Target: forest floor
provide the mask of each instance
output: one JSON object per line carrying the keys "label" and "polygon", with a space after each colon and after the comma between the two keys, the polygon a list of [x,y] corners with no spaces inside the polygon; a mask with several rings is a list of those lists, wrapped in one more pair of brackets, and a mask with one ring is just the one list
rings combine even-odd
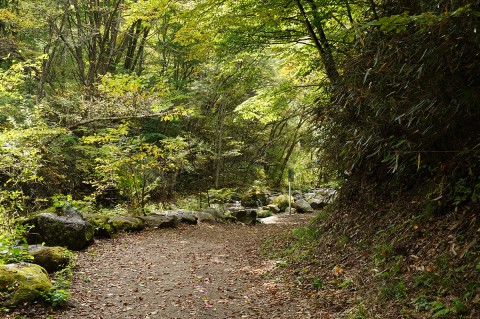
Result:
{"label": "forest floor", "polygon": [[279,265],[277,260],[267,260],[261,252],[262,243],[268,238],[276,236],[308,221],[313,215],[281,215],[272,223],[249,226],[234,224],[213,224],[183,225],[175,229],[150,230],[137,233],[127,233],[112,239],[100,240],[86,250],[79,253],[71,293],[70,307],[60,310],[38,308],[23,311],[22,315],[29,318],[93,318],[97,319],[122,318],[317,318],[324,318],[301,290],[285,278],[272,275],[272,270]]}

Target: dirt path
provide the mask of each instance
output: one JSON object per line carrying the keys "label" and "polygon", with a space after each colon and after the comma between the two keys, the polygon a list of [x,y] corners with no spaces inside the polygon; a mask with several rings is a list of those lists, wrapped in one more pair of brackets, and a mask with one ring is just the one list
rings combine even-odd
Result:
{"label": "dirt path", "polygon": [[259,247],[264,239],[272,235],[292,228],[296,224],[305,222],[308,216],[296,215],[290,216],[286,215],[279,218],[276,223],[253,226],[225,225],[210,225],[182,226],[178,229],[160,230],[151,230],[138,233],[126,234],[114,239],[99,241],[84,252],[79,254],[78,265],[72,289],[74,307],[52,317],[55,318],[93,318],[97,319],[138,318],[318,318],[309,307],[307,301],[290,289],[286,289],[284,284],[280,278],[269,278],[268,272],[276,263],[259,257]]}

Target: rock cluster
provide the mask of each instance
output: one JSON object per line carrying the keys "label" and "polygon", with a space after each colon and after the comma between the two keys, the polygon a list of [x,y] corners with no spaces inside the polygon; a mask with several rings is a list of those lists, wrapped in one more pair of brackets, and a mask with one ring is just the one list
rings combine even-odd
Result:
{"label": "rock cluster", "polygon": [[[260,217],[266,217],[283,212],[300,213],[309,213],[323,208],[335,198],[336,192],[328,189],[317,189],[305,194],[297,192],[289,199],[288,195],[280,194],[275,196],[260,192],[247,192],[242,201],[207,209],[202,211],[176,210],[153,212],[145,216],[127,216],[99,214],[83,215],[73,207],[63,211],[55,211],[41,212],[25,222],[25,224],[34,226],[27,236],[27,240],[30,245],[29,252],[33,257],[33,264],[22,263],[18,264],[0,265],[0,297],[3,305],[10,306],[39,299],[52,289],[47,273],[55,272],[68,265],[71,254],[69,250],[82,250],[94,241],[94,237],[111,237],[120,232],[129,232],[138,231],[148,228],[160,228],[177,227],[179,223],[193,224],[202,223],[235,222],[250,225],[258,223]],[[289,200],[292,207],[289,212]]]}

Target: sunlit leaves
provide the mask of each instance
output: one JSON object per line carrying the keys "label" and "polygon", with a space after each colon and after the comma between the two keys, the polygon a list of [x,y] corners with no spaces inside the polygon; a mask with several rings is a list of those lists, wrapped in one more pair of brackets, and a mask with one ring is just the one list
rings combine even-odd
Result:
{"label": "sunlit leaves", "polygon": [[109,128],[95,135],[82,137],[82,142],[88,145],[93,144],[100,148],[95,160],[95,175],[88,182],[96,188],[97,194],[101,194],[111,188],[119,190],[121,194],[127,197],[131,206],[136,209],[142,209],[153,190],[158,187],[163,178],[168,174],[188,167],[187,152],[188,143],[180,137],[163,140],[155,144],[147,143],[137,136],[131,134],[130,124],[126,123],[114,128]]}

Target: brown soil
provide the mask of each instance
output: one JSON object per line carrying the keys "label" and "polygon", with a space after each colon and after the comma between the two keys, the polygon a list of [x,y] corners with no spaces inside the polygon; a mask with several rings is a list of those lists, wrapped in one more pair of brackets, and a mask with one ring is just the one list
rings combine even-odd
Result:
{"label": "brown soil", "polygon": [[271,277],[271,270],[276,267],[276,261],[261,257],[260,246],[265,239],[289,230],[296,225],[306,222],[312,215],[283,215],[275,223],[250,226],[214,224],[201,224],[193,226],[183,225],[176,229],[146,231],[121,235],[114,239],[102,240],[79,254],[72,289],[71,308],[53,312],[46,310],[25,310],[22,315],[32,318],[104,318],[241,318],[323,318],[321,314],[301,292],[280,277]]}

